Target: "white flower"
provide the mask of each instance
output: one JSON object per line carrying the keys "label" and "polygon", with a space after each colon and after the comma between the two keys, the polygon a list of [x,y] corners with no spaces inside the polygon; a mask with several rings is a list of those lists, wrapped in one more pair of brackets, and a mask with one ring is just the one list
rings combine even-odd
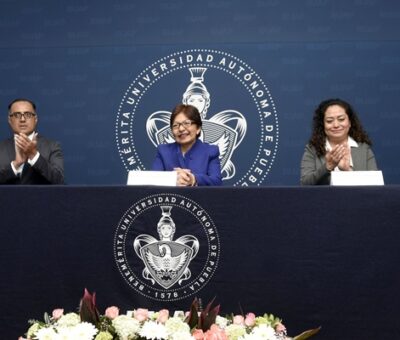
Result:
{"label": "white flower", "polygon": [[73,339],[76,340],[92,340],[97,333],[98,331],[94,325],[88,322],[81,322],[81,323],[72,328],[72,330],[71,334],[73,335]]}
{"label": "white flower", "polygon": [[182,331],[177,331],[177,332],[173,334],[168,337],[169,340],[191,340],[196,339],[189,333],[191,332],[184,332],[186,331],[180,332]]}
{"label": "white flower", "polygon": [[216,322],[215,322],[221,329],[225,329],[227,326],[229,322],[229,320],[227,318],[219,316],[220,315],[217,315],[216,320]]}
{"label": "white flower", "polygon": [[43,340],[52,340],[57,339],[57,334],[53,328],[51,327],[47,327],[49,328],[43,328],[39,329],[36,333],[36,338],[34,339]]}
{"label": "white flower", "polygon": [[142,328],[139,333],[140,335],[141,336],[147,339],[154,339],[152,340],[159,339],[167,339],[168,335],[166,327],[162,324],[158,323],[154,321],[149,321],[145,322]]}
{"label": "white flower", "polygon": [[178,317],[174,317],[170,318],[166,321],[165,326],[169,335],[173,335],[175,333],[179,333],[177,332],[190,334],[190,328],[188,324],[184,322]]}
{"label": "white flower", "polygon": [[123,340],[133,339],[136,335],[138,332],[140,328],[140,322],[135,319],[131,317],[124,315],[120,315],[112,321],[112,325],[113,325],[119,337]]}
{"label": "white flower", "polygon": [[74,313],[69,313],[67,314],[62,316],[56,323],[56,327],[72,327],[80,323],[80,317],[78,314]]}
{"label": "white flower", "polygon": [[239,339],[248,340],[255,340],[259,339],[270,340],[277,340],[277,338],[275,334],[275,330],[270,326],[265,324],[261,324],[260,326],[254,327],[250,334]]}
{"label": "white flower", "polygon": [[66,327],[57,327],[57,336],[52,340],[93,340],[98,331],[95,326],[90,323],[86,322],[82,322],[74,326]]}
{"label": "white flower", "polygon": [[183,320],[184,318],[185,320],[185,315],[184,311],[175,311],[173,315],[173,317],[177,317]]}
{"label": "white flower", "polygon": [[239,338],[239,340],[260,340],[265,338],[260,338],[256,336],[258,335],[252,334],[247,334]]}
{"label": "white flower", "polygon": [[58,337],[57,335],[57,340],[69,340],[73,339],[73,338],[71,330],[74,328],[72,327],[59,327],[58,329],[57,327]]}
{"label": "white flower", "polygon": [[230,324],[232,325],[227,326],[225,330],[226,335],[227,335],[230,340],[236,340],[245,335],[246,334],[246,330],[244,326],[242,325]]}

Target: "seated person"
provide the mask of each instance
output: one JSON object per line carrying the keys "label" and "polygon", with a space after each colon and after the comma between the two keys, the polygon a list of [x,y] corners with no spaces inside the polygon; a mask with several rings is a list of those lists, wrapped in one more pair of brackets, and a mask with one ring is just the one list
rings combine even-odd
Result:
{"label": "seated person", "polygon": [[363,128],[353,108],[346,102],[340,99],[329,99],[320,103],[314,114],[312,135],[305,149],[301,163],[301,185],[323,185],[330,184],[330,175],[331,171],[354,171],[377,170],[377,166],[374,155],[370,147],[372,143]]}
{"label": "seated person", "polygon": [[64,179],[63,158],[61,148],[59,144],[44,137],[37,134],[36,129],[38,118],[36,111],[36,105],[31,101],[27,99],[16,99],[9,104],[8,109],[8,121],[14,136],[0,142],[0,184],[64,184]]}
{"label": "seated person", "polygon": [[163,171],[177,171],[177,186],[203,186],[222,185],[221,172],[221,168],[219,158],[219,150],[217,146],[204,143],[199,139],[202,125],[201,117],[198,110],[194,106],[181,104],[173,109],[170,119],[170,128],[175,139],[174,143],[158,145],[156,158],[153,164],[152,170]]}

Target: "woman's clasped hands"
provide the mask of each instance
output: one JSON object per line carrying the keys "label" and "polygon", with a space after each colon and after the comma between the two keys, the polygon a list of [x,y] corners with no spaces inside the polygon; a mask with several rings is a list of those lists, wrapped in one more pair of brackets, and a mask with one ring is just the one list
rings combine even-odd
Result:
{"label": "woman's clasped hands", "polygon": [[333,171],[337,167],[342,171],[351,171],[352,169],[350,162],[350,149],[346,143],[342,143],[344,144],[339,144],[335,146],[330,150],[326,153],[325,157],[326,161],[326,167],[328,171]]}
{"label": "woman's clasped hands", "polygon": [[196,179],[194,175],[192,173],[190,169],[185,169],[177,167],[173,169],[177,172],[177,186],[195,186],[196,184]]}

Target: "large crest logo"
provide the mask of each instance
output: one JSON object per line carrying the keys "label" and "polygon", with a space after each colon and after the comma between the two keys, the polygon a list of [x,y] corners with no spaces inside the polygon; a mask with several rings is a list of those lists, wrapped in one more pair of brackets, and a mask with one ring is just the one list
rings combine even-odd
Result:
{"label": "large crest logo", "polygon": [[202,115],[203,125],[200,138],[204,141],[219,146],[223,180],[229,185],[261,185],[272,168],[277,151],[279,135],[278,118],[273,99],[263,80],[251,67],[237,57],[221,51],[199,49],[174,53],[155,62],[139,74],[126,91],[119,107],[116,124],[116,139],[120,156],[127,171],[150,169],[157,145],[175,141],[169,126],[170,110],[180,102],[196,106]]}
{"label": "large crest logo", "polygon": [[[245,118],[240,112],[233,110],[225,110],[218,113],[209,119],[205,118],[211,102],[210,94],[207,89],[204,83],[204,75],[207,70],[205,67],[189,67],[190,75],[190,83],[183,95],[182,103],[195,106],[199,111],[202,117],[203,125],[200,139],[208,143],[218,145],[220,152],[220,157],[222,174],[223,180],[232,179],[235,174],[235,166],[231,159],[233,152],[241,143],[246,133],[247,127],[247,123]],[[148,135],[154,146],[164,143],[170,143],[174,141],[169,124],[170,111],[156,111],[147,120],[146,128]]]}
{"label": "large crest logo", "polygon": [[160,194],[147,197],[134,204],[123,216],[117,228],[114,241],[115,260],[119,270],[128,284],[139,293],[156,300],[178,300],[194,294],[208,282],[217,267],[220,249],[218,234],[213,222],[209,216],[197,203],[183,196],[171,194]]}
{"label": "large crest logo", "polygon": [[143,277],[148,280],[154,285],[156,281],[161,286],[166,289],[171,288],[178,280],[179,284],[191,277],[191,273],[188,267],[189,263],[197,254],[199,247],[199,241],[192,235],[188,235],[182,236],[174,242],[172,238],[175,232],[175,224],[171,216],[171,212],[172,206],[161,206],[162,214],[157,227],[160,239],[158,240],[150,235],[142,234],[135,238],[133,245],[136,253],[145,265],[143,272]]}

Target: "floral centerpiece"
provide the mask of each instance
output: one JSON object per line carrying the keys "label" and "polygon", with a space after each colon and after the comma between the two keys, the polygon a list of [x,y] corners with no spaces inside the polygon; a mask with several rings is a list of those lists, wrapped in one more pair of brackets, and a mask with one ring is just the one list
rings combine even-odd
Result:
{"label": "floral centerpiece", "polygon": [[286,330],[280,319],[268,314],[256,317],[253,313],[224,317],[218,316],[220,305],[212,307],[213,300],[202,310],[199,302],[196,298],[192,304],[189,312],[176,312],[172,315],[165,309],[155,312],[150,312],[146,309],[137,309],[122,316],[118,308],[114,306],[107,308],[104,315],[100,315],[95,305],[95,293],[91,294],[86,290],[80,304],[79,313],[64,313],[64,309],[55,309],[50,316],[45,312],[44,321],[30,320],[31,325],[26,334],[26,338],[20,337],[19,340],[140,340],[148,339],[171,340],[282,340],[290,339],[299,340],[308,338],[318,332],[320,328],[309,330],[293,338],[288,337]]}

